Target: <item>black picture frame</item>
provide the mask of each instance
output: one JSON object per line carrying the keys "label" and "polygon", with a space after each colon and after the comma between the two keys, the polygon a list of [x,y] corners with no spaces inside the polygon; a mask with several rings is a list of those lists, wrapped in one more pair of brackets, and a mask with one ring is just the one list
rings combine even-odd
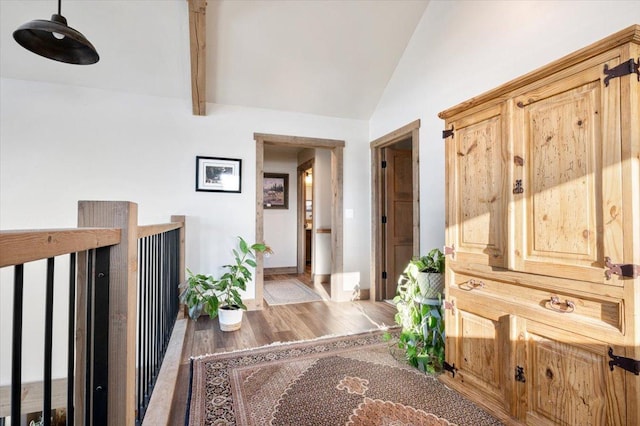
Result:
{"label": "black picture frame", "polygon": [[281,173],[264,173],[263,184],[263,207],[266,209],[289,209],[289,175]]}
{"label": "black picture frame", "polygon": [[238,159],[219,157],[214,157],[196,156],[196,181],[195,190],[205,192],[216,192],[241,193],[241,170],[242,160]]}

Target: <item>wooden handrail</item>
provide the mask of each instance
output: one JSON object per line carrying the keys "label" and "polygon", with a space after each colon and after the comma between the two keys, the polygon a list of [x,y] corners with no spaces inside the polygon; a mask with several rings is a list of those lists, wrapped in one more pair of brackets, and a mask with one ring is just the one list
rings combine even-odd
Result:
{"label": "wooden handrail", "polygon": [[181,228],[184,224],[179,222],[171,222],[169,223],[140,226],[139,225],[137,229],[138,239],[150,236],[159,234],[173,230]]}
{"label": "wooden handrail", "polygon": [[0,231],[0,267],[22,264],[33,261],[86,250],[118,244],[121,239],[121,230],[117,228],[83,228],[79,229],[22,230]]}

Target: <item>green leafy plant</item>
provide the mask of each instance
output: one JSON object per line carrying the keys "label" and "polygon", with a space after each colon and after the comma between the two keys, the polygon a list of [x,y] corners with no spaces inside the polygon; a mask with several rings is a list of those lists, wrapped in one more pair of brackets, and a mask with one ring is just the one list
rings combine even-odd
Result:
{"label": "green leafy plant", "polygon": [[437,272],[444,271],[444,257],[439,249],[434,249],[426,256],[411,260],[405,269],[398,282],[397,296],[393,300],[397,309],[395,322],[403,327],[398,340],[398,346],[405,351],[408,363],[424,372],[433,373],[441,371],[443,366],[445,341],[444,324],[442,308],[442,298],[440,294],[436,299],[426,299],[418,282],[418,274],[432,267]]}
{"label": "green leafy plant", "polygon": [[411,261],[409,265],[410,265],[416,268],[421,272],[440,273],[444,273],[445,265],[445,257],[441,250],[437,248],[434,248],[425,255]]}
{"label": "green leafy plant", "polygon": [[240,291],[245,291],[247,282],[251,281],[252,277],[251,268],[256,268],[255,255],[259,252],[272,252],[267,245],[260,243],[249,245],[242,237],[238,237],[238,250],[232,249],[235,259],[234,263],[222,266],[227,270],[217,281],[212,275],[194,274],[187,268],[188,278],[182,287],[180,298],[181,302],[187,305],[190,317],[195,320],[204,312],[212,318],[217,317],[219,309],[247,309],[242,300]]}

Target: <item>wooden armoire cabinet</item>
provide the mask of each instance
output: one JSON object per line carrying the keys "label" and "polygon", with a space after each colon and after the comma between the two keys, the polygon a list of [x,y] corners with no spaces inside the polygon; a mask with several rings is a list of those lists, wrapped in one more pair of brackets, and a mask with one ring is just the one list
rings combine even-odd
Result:
{"label": "wooden armoire cabinet", "polygon": [[635,25],[574,53],[439,114],[445,121],[447,209],[446,318],[446,361],[448,371],[439,377],[447,384],[482,405],[507,422],[536,425],[640,425],[640,197],[640,25]]}

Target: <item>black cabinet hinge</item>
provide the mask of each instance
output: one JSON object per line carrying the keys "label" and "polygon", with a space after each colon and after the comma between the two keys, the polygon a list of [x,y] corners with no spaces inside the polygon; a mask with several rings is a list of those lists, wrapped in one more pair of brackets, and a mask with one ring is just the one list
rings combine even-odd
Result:
{"label": "black cabinet hinge", "polygon": [[634,74],[634,73],[638,75],[638,81],[640,81],[640,57],[636,63],[633,58],[610,69],[606,63],[604,66],[604,73],[606,76],[604,79],[605,86],[608,86],[611,79],[624,76],[630,74]]}
{"label": "black cabinet hinge", "polygon": [[456,371],[459,370],[455,367],[455,363],[451,365],[452,364],[449,364],[445,361],[443,365],[444,370],[449,372],[451,373],[453,378],[455,378]]}
{"label": "black cabinet hinge", "polygon": [[382,216],[382,224],[386,224],[387,222],[387,216]]}
{"label": "black cabinet hinge", "polygon": [[382,279],[387,279],[387,273],[388,272],[384,271],[382,273]]}
{"label": "black cabinet hinge", "polygon": [[454,135],[454,128],[452,124],[451,129],[445,130],[442,131],[442,138],[444,139],[455,136]]}
{"label": "black cabinet hinge", "polygon": [[609,362],[610,370],[613,371],[615,366],[623,369],[636,375],[640,375],[640,361],[629,358],[613,355],[613,350],[610,346],[608,354],[611,359]]}
{"label": "black cabinet hinge", "polygon": [[636,278],[640,276],[640,265],[630,264],[618,264],[612,263],[610,257],[605,257],[605,266],[609,269],[605,270],[605,275],[607,279],[610,279],[612,275],[617,275],[621,277],[628,278]]}
{"label": "black cabinet hinge", "polygon": [[516,366],[515,373],[515,381],[525,383],[526,381],[526,379],[524,373],[524,368],[520,366]]}
{"label": "black cabinet hinge", "polygon": [[383,169],[387,168],[387,161],[385,160],[384,159],[381,163],[381,168]]}

